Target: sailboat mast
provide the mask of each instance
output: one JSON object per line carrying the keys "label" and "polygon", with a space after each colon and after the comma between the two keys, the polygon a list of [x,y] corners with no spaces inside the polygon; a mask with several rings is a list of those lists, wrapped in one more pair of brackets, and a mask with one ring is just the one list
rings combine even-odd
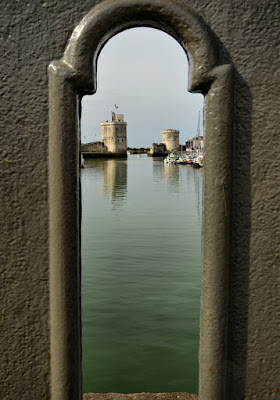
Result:
{"label": "sailboat mast", "polygon": [[195,142],[195,152],[197,152],[198,148],[199,139],[200,133],[200,112],[199,110],[198,118],[198,122],[196,135]]}
{"label": "sailboat mast", "polygon": [[200,135],[200,112],[199,110],[198,120],[197,133],[197,137],[201,136]]}

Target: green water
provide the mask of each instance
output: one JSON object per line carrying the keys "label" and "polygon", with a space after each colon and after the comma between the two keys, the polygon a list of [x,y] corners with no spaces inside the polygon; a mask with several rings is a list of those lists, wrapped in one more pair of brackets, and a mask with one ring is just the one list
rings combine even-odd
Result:
{"label": "green water", "polygon": [[82,190],[82,306],[83,392],[162,392],[183,391],[193,393],[198,393],[198,362],[201,259],[201,202],[203,170],[187,165],[165,165],[162,160],[132,155],[126,160],[86,160],[86,166],[81,172]]}

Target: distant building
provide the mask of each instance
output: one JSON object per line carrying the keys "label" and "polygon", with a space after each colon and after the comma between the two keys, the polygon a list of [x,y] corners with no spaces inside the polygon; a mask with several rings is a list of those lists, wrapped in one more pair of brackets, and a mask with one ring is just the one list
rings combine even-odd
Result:
{"label": "distant building", "polygon": [[175,152],[180,150],[179,137],[179,130],[169,129],[162,131],[162,142],[165,146],[166,147],[166,151],[170,152],[174,151]]}
{"label": "distant building", "polygon": [[186,148],[197,150],[199,150],[203,151],[204,149],[204,137],[202,136],[196,136],[191,139],[189,139],[186,143]]}
{"label": "distant building", "polygon": [[113,112],[111,112],[111,121],[106,121],[101,123],[101,140],[104,144],[109,152],[113,153],[122,154],[126,154],[127,148],[127,124],[124,120],[124,114],[116,114]]}

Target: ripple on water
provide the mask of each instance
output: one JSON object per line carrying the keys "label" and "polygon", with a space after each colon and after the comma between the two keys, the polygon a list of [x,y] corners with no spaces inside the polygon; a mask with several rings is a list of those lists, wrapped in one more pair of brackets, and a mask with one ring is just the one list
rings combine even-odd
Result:
{"label": "ripple on water", "polygon": [[129,155],[128,161],[116,160],[112,163],[99,160],[91,161],[82,172],[82,320],[83,342],[83,392],[160,392],[183,391],[194,393],[198,391],[198,357],[201,260],[200,256],[202,172],[187,166],[164,166],[162,161],[143,157],[139,159]]}

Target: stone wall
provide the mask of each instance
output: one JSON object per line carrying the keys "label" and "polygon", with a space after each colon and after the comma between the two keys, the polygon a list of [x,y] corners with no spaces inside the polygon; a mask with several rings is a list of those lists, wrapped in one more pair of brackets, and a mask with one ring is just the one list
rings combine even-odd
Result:
{"label": "stone wall", "polygon": [[[280,174],[279,157],[280,100],[279,37],[280,5],[278,0],[207,0],[178,0],[178,5],[190,5],[193,11],[199,15],[213,34],[217,47],[219,63],[229,63],[234,67],[233,150],[232,171],[231,241],[228,298],[228,340],[221,344],[227,352],[227,374],[224,378],[227,389],[226,399],[264,400],[277,399],[279,395],[279,298],[279,179]],[[49,131],[48,86],[48,65],[62,57],[73,30],[94,5],[103,1],[87,0],[80,2],[72,0],[46,1],[28,0],[12,1],[2,3],[1,22],[1,83],[1,206],[0,210],[1,236],[1,400],[50,399],[50,366],[57,354],[50,354],[49,315],[49,224],[48,145]],[[200,400],[214,400],[209,390]],[[212,185],[223,188],[222,184],[213,178]],[[214,278],[219,287],[221,269]],[[211,139],[215,145],[215,123]],[[204,238],[204,245],[208,245],[210,238]],[[208,167],[218,160],[209,160]],[[203,344],[207,339],[206,335],[201,338]],[[163,27],[166,16],[160,21]],[[211,322],[204,329],[211,329]],[[200,385],[208,385],[203,379]],[[62,399],[70,399],[67,393]],[[264,160],[264,148],[267,156]],[[71,398],[78,398],[74,393]],[[205,287],[205,291],[213,289]]]}
{"label": "stone wall", "polygon": [[168,150],[167,152],[165,144],[161,143],[153,143],[151,148],[148,154],[150,156],[155,156],[160,155],[158,156],[163,156],[168,154]]}
{"label": "stone wall", "polygon": [[105,146],[103,142],[93,142],[89,143],[83,144],[81,146],[81,151],[84,152],[105,152],[107,151],[107,147]]}

